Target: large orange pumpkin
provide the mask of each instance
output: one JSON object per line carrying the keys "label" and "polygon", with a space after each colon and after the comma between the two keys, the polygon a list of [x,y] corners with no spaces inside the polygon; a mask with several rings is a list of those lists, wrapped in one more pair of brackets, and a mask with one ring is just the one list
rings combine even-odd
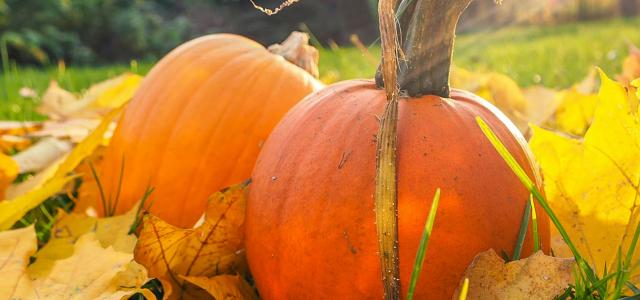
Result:
{"label": "large orange pumpkin", "polygon": [[[382,299],[384,294],[379,243],[375,221],[377,212],[374,202],[377,136],[387,101],[385,92],[370,80],[352,80],[330,86],[310,96],[293,108],[272,132],[259,157],[254,170],[246,217],[246,242],[249,265],[262,299]],[[540,187],[541,183],[525,141],[516,128],[498,109],[479,97],[461,90],[448,91],[448,78],[454,26],[441,18],[432,18],[433,13],[427,9],[469,0],[416,0],[408,11],[431,14],[422,20],[439,33],[426,30],[424,37],[445,36],[451,39],[435,43],[436,49],[413,52],[405,48],[408,67],[400,69],[400,87],[412,96],[399,99],[397,131],[397,219],[400,291],[406,293],[422,232],[436,189],[440,187],[442,194],[421,277],[418,282],[415,299],[451,299],[466,267],[478,253],[492,248],[499,252],[513,253],[529,193],[495,150],[476,123],[476,116],[482,117]],[[549,222],[543,210],[536,207],[543,249],[549,250]],[[524,246],[526,256],[533,249],[530,231]],[[455,22],[465,5],[458,12],[446,16]],[[404,48],[412,43],[404,40]]]}
{"label": "large orange pumpkin", "polygon": [[[301,99],[322,85],[306,71],[249,39],[231,34],[215,34],[196,39],[182,45],[163,58],[148,74],[125,111],[112,138],[100,168],[99,177],[104,187],[106,197],[113,203],[118,196],[117,213],[126,212],[141,198],[149,186],[155,189],[147,203],[152,203],[150,211],[173,225],[191,227],[202,214],[209,196],[221,188],[247,179],[264,141],[282,116]],[[305,36],[298,34],[276,49],[295,56],[314,55],[306,44]],[[118,187],[122,165],[124,169],[120,191]],[[314,60],[307,65],[314,66],[317,62],[317,51]]]}

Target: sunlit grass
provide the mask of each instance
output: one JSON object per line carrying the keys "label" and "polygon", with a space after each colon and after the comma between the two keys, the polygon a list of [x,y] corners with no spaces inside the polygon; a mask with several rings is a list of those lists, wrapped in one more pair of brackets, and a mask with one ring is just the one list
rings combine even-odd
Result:
{"label": "sunlit grass", "polygon": [[[542,207],[572,253],[576,261],[575,282],[557,299],[639,299],[640,295],[630,281],[632,275],[639,263],[632,261],[640,235],[640,223],[636,225],[633,241],[629,247],[623,250],[622,244],[618,246],[618,252],[617,261],[612,264],[615,268],[605,269],[602,275],[596,274],[589,262],[585,259],[572,241],[566,230],[540,190],[534,185],[529,177],[489,126],[482,118],[476,117],[477,122],[483,133],[513,172],[530,192],[538,203]],[[624,296],[624,287],[628,287],[635,295],[628,297]]]}
{"label": "sunlit grass", "polygon": [[[541,84],[551,87],[567,87],[578,82],[587,75],[592,66],[599,66],[610,75],[620,73],[622,59],[628,54],[628,42],[640,44],[640,18],[633,19],[580,23],[557,26],[537,27],[512,27],[460,35],[457,40],[454,62],[458,66],[473,70],[501,72],[514,79],[522,86]],[[22,87],[29,87],[41,93],[45,90],[50,80],[57,80],[63,88],[76,92],[84,90],[92,84],[128,71],[144,75],[153,65],[153,62],[84,67],[63,67],[53,66],[45,68],[21,67],[11,64],[0,76],[0,119],[25,120],[43,119],[33,111],[38,101],[19,97],[18,91]],[[354,47],[325,47],[320,50],[320,68],[321,79],[327,83],[356,78],[372,78],[375,73],[380,52],[378,45],[364,45],[368,49],[369,55]]]}

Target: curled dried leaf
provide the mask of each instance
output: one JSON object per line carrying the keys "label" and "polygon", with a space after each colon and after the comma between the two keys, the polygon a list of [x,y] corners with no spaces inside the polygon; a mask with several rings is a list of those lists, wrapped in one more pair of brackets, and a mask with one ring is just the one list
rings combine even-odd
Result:
{"label": "curled dried leaf", "polygon": [[562,294],[573,281],[573,269],[576,262],[572,259],[566,259],[547,256],[540,251],[527,258],[507,263],[492,250],[478,254],[466,270],[460,285],[453,299],[457,299],[464,283],[464,279],[468,278],[469,285],[467,299],[505,299],[552,299],[556,296]]}
{"label": "curled dried leaf", "polygon": [[181,276],[192,277],[210,277],[223,274],[243,273],[246,268],[243,247],[243,229],[246,200],[246,190],[247,184],[240,184],[229,188],[213,195],[210,200],[205,215],[204,223],[199,227],[192,229],[184,229],[173,226],[154,216],[150,215],[145,216],[137,245],[134,251],[135,260],[147,268],[151,276],[159,279],[163,284],[167,299],[183,299],[193,297],[195,292],[185,281]]}
{"label": "curled dried leaf", "polygon": [[211,278],[205,277],[187,277],[181,276],[182,278],[195,285],[203,289],[216,299],[252,300],[258,300],[258,297],[252,287],[239,275],[220,275]]}

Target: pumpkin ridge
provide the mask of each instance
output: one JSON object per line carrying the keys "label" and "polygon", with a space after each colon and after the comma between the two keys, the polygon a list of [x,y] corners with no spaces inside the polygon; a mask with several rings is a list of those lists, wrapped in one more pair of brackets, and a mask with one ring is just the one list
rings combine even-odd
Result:
{"label": "pumpkin ridge", "polygon": [[[142,176],[148,182],[152,182],[156,180],[158,174],[150,170],[162,168],[163,160],[155,162],[157,167],[140,169],[140,168],[134,170],[132,175],[130,167],[128,172],[125,164],[125,185],[127,178],[133,177],[138,178]],[[206,45],[202,46],[209,50],[203,55],[198,55],[197,58],[189,61],[189,65],[199,65],[203,62],[209,61],[214,56],[219,55],[219,48],[225,47],[230,48],[229,52],[229,56],[233,56],[234,47],[230,47],[222,44],[221,47],[205,47]],[[141,138],[135,138],[134,143],[135,150],[133,157],[124,157],[125,161],[131,161],[144,160],[146,156],[144,149],[150,148],[149,145],[144,145],[145,140]],[[134,135],[138,137],[148,136],[152,136],[157,129],[150,127],[155,125],[145,120],[135,120],[136,123],[140,121],[142,125]],[[146,108],[145,118],[154,115],[159,110],[163,110],[165,102],[161,101],[154,101],[150,107],[143,105],[137,106],[142,109]],[[150,87],[146,87],[143,89],[152,91],[164,89],[153,85]],[[113,180],[110,186],[106,187],[109,191],[113,191],[117,183]],[[140,189],[140,196],[128,195],[121,194],[121,197],[140,197],[145,192]],[[165,122],[175,124],[178,120],[180,114],[176,114],[173,121]],[[164,157],[167,155],[166,151],[167,147],[161,147],[163,154],[157,157]],[[117,208],[117,212],[121,213],[125,212],[128,208],[122,206],[121,210]],[[185,67],[182,73],[190,74],[190,67]],[[174,97],[170,94],[158,99],[171,99]],[[256,50],[254,49],[247,49],[245,55]],[[143,171],[151,171],[151,174],[139,174]],[[158,193],[157,189],[150,197],[151,199],[155,198],[154,195]],[[193,89],[187,92],[191,95],[195,91]],[[180,91],[174,91],[175,94],[184,94]],[[133,110],[132,115],[140,115]],[[173,63],[181,63],[182,61],[178,60]],[[165,82],[157,82],[158,86]],[[175,130],[171,130],[171,134],[175,134]],[[168,65],[164,70],[170,69]],[[179,72],[176,76],[182,76]],[[125,114],[129,112],[125,109]],[[165,141],[171,140],[164,138]],[[182,98],[188,98],[186,95]],[[133,129],[138,126],[134,125]],[[118,178],[112,177],[115,180]],[[181,112],[185,110],[182,108]],[[153,188],[159,188],[154,186]],[[122,203],[123,201],[118,202]]]}
{"label": "pumpkin ridge", "polygon": [[[265,100],[266,104],[272,102],[272,100],[277,99],[281,91],[283,86],[285,86],[285,81],[289,76],[284,72],[278,72],[279,76],[277,80],[275,80],[273,84],[265,84],[271,86],[268,94],[264,95]],[[263,107],[260,111],[260,113],[257,118],[254,118],[255,124],[262,124],[265,117],[271,115],[271,112],[267,111],[268,108]],[[249,147],[244,147],[239,157],[243,159],[245,155],[250,149]],[[236,177],[239,170],[235,168],[230,171],[229,177]],[[272,69],[276,68],[275,64],[271,64],[267,63],[267,67]],[[259,68],[256,68],[256,73],[260,73]],[[270,107],[267,104],[266,107]],[[260,145],[259,148],[263,148]],[[274,78],[269,78],[272,80]],[[259,74],[255,74],[256,76]],[[261,142],[264,143],[264,141]]]}
{"label": "pumpkin ridge", "polygon": [[[243,92],[246,94],[252,91],[244,87],[252,85],[256,82],[250,79],[258,77],[261,74],[259,66],[266,65],[272,60],[272,57],[265,56],[265,57],[260,58],[262,64],[255,66],[257,65],[246,66],[242,69],[248,74],[235,73],[236,77],[246,77],[248,80],[240,81],[240,85],[235,88]],[[224,112],[212,127],[217,129],[210,133],[210,137],[216,137],[222,129],[220,125],[231,106],[237,104],[235,103],[227,102],[223,110]],[[210,138],[203,149],[204,154],[209,156],[213,145],[214,147],[225,146],[223,145],[215,145],[216,139]],[[195,169],[197,174],[207,170],[205,166],[205,161],[202,159]],[[192,184],[187,190],[186,194],[187,196],[191,195],[193,188],[202,184],[199,182],[194,182],[197,184]],[[227,174],[215,174],[222,177],[228,178],[233,176],[233,169],[231,170],[227,170]],[[204,86],[205,86],[210,82],[217,82],[218,80],[217,76],[213,76]],[[234,82],[233,78],[226,78]],[[247,147],[243,147],[243,151],[247,150]],[[201,180],[204,178],[200,177],[196,180]],[[245,107],[240,107],[243,112]],[[211,190],[212,195],[216,190]],[[244,63],[243,61],[238,63]],[[242,99],[243,97],[237,97]]]}
{"label": "pumpkin ridge", "polygon": [[[149,132],[146,132],[147,128],[150,124],[144,120],[135,120],[134,117],[135,124],[126,128],[119,125],[114,133],[114,137],[119,137],[123,135],[117,131],[128,130],[135,130],[132,136],[143,136]],[[137,105],[134,99],[138,96],[137,92],[132,101],[124,111],[119,123],[124,122],[121,120],[128,119],[127,114],[140,115],[135,108],[145,109],[145,105]],[[172,60],[167,63],[162,70],[156,68],[157,72],[147,75],[148,78],[167,69],[172,69],[174,64],[179,64],[181,61],[178,56],[171,56]],[[158,90],[158,85],[161,85],[165,82],[160,82],[150,81],[147,87],[146,80],[140,88],[141,91],[147,90],[154,91]],[[116,183],[119,178],[112,177],[110,182],[105,182],[105,189],[109,191],[109,195],[106,197],[112,197],[112,192],[115,192]],[[144,114],[145,118],[154,113],[153,112],[163,107],[160,102],[156,101],[148,108],[146,108],[147,112]],[[133,141],[132,149],[145,149],[147,145],[143,145],[143,140],[138,138],[134,138]],[[136,156],[132,157],[124,157],[125,153],[116,153],[119,166],[122,162],[121,160],[123,156],[126,163],[127,160],[134,160],[141,159]],[[126,184],[126,179],[130,177],[130,167],[128,170],[126,165],[125,167],[124,178],[124,184]],[[119,213],[125,212],[116,207],[116,211]],[[197,60],[190,60],[190,63],[196,64]],[[115,151],[115,147],[110,147],[111,152]],[[138,124],[142,124],[142,128],[136,128]],[[202,44],[201,48],[206,48],[207,45]],[[147,181],[151,182],[151,177],[149,177]],[[125,197],[128,195],[121,195],[121,197]],[[185,68],[185,73],[188,71]],[[139,174],[132,174],[135,176]]]}
{"label": "pumpkin ridge", "polygon": [[[235,83],[233,78],[242,77],[250,74],[252,70],[248,67],[242,68],[242,72],[235,73],[233,77],[226,76],[225,70],[236,65],[242,66],[248,58],[253,58],[255,52],[251,50],[238,55],[234,55],[232,59],[226,61],[214,71],[195,89],[190,92],[187,99],[197,98],[199,94],[204,94],[212,83],[220,82],[220,79],[229,80]],[[191,211],[203,211],[206,205],[206,201],[208,197],[204,199],[198,199],[193,196],[193,190],[202,186],[200,182],[195,181],[186,186],[181,188],[183,192],[183,198],[174,200],[175,201],[184,201],[185,205],[178,206],[179,212],[186,215]],[[231,107],[238,103],[228,101],[215,101],[222,104],[219,117],[214,120],[206,120],[207,128],[216,128],[208,137],[206,147],[200,149],[205,150],[217,139],[211,138],[217,136],[217,132],[221,129],[221,124]],[[183,124],[182,118],[192,117],[188,107],[198,104],[197,101],[191,101],[178,112],[174,124]],[[167,146],[159,162],[157,170],[165,170],[164,165],[171,162],[174,155]],[[172,126],[169,132],[167,140],[170,146],[174,144],[175,136],[182,133],[179,127]],[[164,182],[164,173],[161,171],[156,176],[156,180],[160,183]],[[202,180],[204,176],[198,176],[195,180]],[[204,160],[200,160],[199,166],[203,166]],[[211,195],[215,192],[214,188],[211,192]],[[243,81],[244,84],[248,84],[248,81]],[[223,177],[221,173],[216,175]],[[218,94],[211,97],[218,97]],[[198,171],[201,168],[196,167]],[[191,206],[198,205],[195,207]]]}

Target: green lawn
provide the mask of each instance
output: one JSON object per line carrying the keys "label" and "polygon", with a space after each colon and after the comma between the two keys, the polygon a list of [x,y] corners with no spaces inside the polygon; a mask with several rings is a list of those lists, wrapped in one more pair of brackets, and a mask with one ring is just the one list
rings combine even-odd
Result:
{"label": "green lawn", "polygon": [[[513,27],[461,35],[458,39],[456,46],[455,63],[459,66],[474,70],[488,70],[504,73],[515,79],[522,86],[541,84],[551,87],[566,87],[582,79],[592,66],[601,66],[608,74],[615,74],[619,72],[622,59],[628,54],[628,41],[640,45],[640,17],[635,19],[582,23],[544,27]],[[30,87],[39,92],[43,92],[50,80],[58,80],[63,87],[77,92],[85,89],[93,83],[127,71],[145,74],[151,67],[153,63],[130,64],[87,67],[72,67],[60,68],[56,66],[43,69],[17,67],[13,65],[0,76],[0,119],[27,120],[42,118],[33,112],[36,100],[21,99],[18,92],[21,87]],[[320,71],[322,79],[329,82],[353,78],[370,78],[376,70],[376,63],[370,59],[379,55],[379,46],[368,47],[372,57],[368,57],[356,48],[321,49]]]}
{"label": "green lawn", "polygon": [[[598,66],[610,74],[617,74],[620,70],[622,60],[628,53],[629,42],[640,45],[640,18],[599,22],[589,22],[547,27],[512,27],[496,30],[459,35],[453,62],[460,67],[475,70],[494,71],[506,74],[515,80],[522,86],[537,84],[558,88],[567,87],[581,80],[593,66]],[[336,50],[324,49],[321,53],[320,73],[331,79],[345,79],[357,77],[371,77],[377,66],[369,62],[356,48],[344,48]],[[377,57],[380,51],[378,47],[372,46],[369,51]]]}

